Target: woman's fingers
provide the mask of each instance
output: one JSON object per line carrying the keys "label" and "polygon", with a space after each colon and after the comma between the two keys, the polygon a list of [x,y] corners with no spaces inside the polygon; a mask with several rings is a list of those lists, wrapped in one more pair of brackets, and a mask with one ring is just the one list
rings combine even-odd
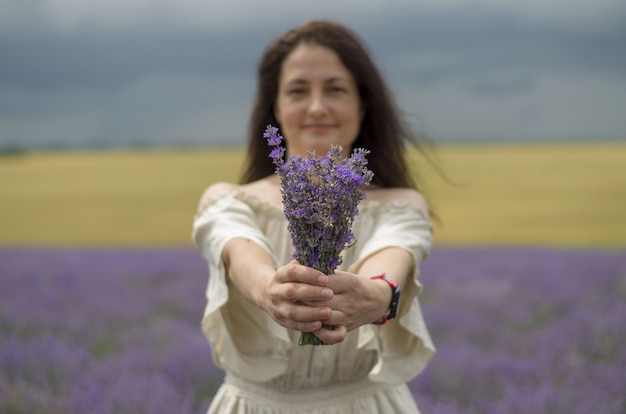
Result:
{"label": "woman's fingers", "polygon": [[277,313],[275,319],[284,326],[288,328],[304,332],[310,332],[321,328],[323,321],[329,318],[332,312],[330,308],[326,307],[316,307],[308,306],[296,301],[284,304]]}
{"label": "woman's fingers", "polygon": [[310,302],[317,302],[329,300],[333,295],[332,290],[327,287],[329,282],[328,276],[314,269],[300,265],[295,261],[278,269],[275,276],[275,282],[279,289],[273,293],[280,296],[279,300]]}
{"label": "woman's fingers", "polygon": [[345,338],[347,334],[347,330],[345,326],[338,325],[340,326],[333,326],[333,330],[322,328],[312,331],[311,332],[323,342],[330,345],[335,344],[342,342]]}
{"label": "woman's fingers", "polygon": [[327,286],[329,281],[328,276],[319,271],[312,268],[301,265],[296,261],[294,260],[286,265],[279,268],[276,273],[277,281],[281,283],[296,282],[308,284],[316,286]]}
{"label": "woman's fingers", "polygon": [[348,331],[355,329],[378,319],[385,313],[383,307],[389,303],[389,290],[388,286],[379,286],[379,282],[352,274],[338,271],[337,273],[329,276],[329,287],[333,292],[333,298],[323,305],[330,306],[333,310],[331,317],[325,322],[331,325],[338,325],[345,326]]}

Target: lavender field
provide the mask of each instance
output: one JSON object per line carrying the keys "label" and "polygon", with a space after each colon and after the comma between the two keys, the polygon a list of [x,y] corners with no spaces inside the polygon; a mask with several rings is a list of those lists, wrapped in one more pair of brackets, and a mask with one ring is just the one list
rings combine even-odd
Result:
{"label": "lavender field", "polygon": [[[212,365],[208,346],[199,329],[207,275],[204,261],[194,249],[44,249],[0,248],[0,412],[8,414],[37,413],[204,413],[223,374]],[[423,265],[423,307],[438,353],[426,371],[410,385],[424,414],[481,413],[626,413],[626,252],[515,248],[500,249],[438,247]]]}

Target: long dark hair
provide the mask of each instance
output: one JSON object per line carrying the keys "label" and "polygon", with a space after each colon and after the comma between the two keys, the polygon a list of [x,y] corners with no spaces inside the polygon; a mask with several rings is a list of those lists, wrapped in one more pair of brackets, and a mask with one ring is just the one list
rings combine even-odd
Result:
{"label": "long dark hair", "polygon": [[336,52],[344,65],[352,74],[359,90],[364,115],[359,134],[352,148],[364,148],[371,151],[368,167],[375,173],[372,183],[384,187],[408,187],[417,189],[417,184],[413,178],[405,156],[405,143],[411,143],[420,148],[422,144],[412,134],[397,110],[389,90],[363,44],[355,34],[344,26],[334,23],[322,21],[312,21],[290,31],[270,44],[263,55],[258,68],[258,89],[249,127],[249,142],[245,168],[241,183],[252,182],[272,174],[275,168],[268,156],[269,148],[262,135],[267,125],[279,126],[274,116],[274,107],[278,91],[280,74],[283,61],[300,43],[311,43],[329,48]]}

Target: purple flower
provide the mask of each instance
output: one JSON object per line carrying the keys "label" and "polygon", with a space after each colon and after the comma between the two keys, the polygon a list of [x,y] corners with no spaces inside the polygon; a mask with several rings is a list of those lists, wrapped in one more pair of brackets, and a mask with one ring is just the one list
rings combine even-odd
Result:
{"label": "purple flower", "polygon": [[280,147],[276,147],[270,152],[270,156],[275,162],[279,160],[282,160],[282,158],[285,152],[284,148]]}
{"label": "purple flower", "polygon": [[[205,412],[224,375],[212,363],[209,347],[197,324],[205,303],[206,264],[195,248],[114,249],[16,248],[5,246],[0,247],[0,412],[91,413],[138,412],[187,414]],[[624,413],[626,374],[626,329],[626,251],[531,248],[465,247],[439,246],[419,268],[425,287],[419,298],[438,352],[421,376],[408,383],[422,412],[435,414],[478,413]],[[154,398],[137,399],[136,395],[145,396],[147,388],[157,393]]]}
{"label": "purple flower", "polygon": [[[302,264],[330,274],[342,263],[341,252],[354,241],[354,237],[351,228],[355,217],[358,213],[358,203],[366,197],[362,187],[368,185],[374,175],[367,167],[367,150],[357,148],[349,158],[342,157],[343,148],[334,145],[325,156],[319,157],[313,152],[308,153],[306,157],[299,156],[291,157],[285,162],[283,158],[285,151],[280,144],[283,140],[276,127],[268,126],[264,135],[272,149],[270,155],[276,167],[276,173],[280,176],[282,199],[294,250],[293,258]],[[322,342],[311,333],[302,333],[299,344],[311,344],[318,345]]]}
{"label": "purple flower", "polygon": [[280,144],[282,140],[282,138],[279,134],[278,132],[278,128],[269,126],[266,130],[263,135],[267,140],[268,138],[268,144],[271,146],[276,146]]}

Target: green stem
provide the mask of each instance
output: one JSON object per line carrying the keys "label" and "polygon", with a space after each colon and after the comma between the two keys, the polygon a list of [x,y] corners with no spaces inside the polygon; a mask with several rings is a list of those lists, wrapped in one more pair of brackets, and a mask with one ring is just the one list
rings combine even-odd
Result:
{"label": "green stem", "polygon": [[[316,336],[311,332],[302,332],[299,339],[299,343],[297,343],[301,346],[306,345],[329,345],[322,341]],[[327,325],[322,325],[323,328],[329,330],[333,330],[333,326]]]}

